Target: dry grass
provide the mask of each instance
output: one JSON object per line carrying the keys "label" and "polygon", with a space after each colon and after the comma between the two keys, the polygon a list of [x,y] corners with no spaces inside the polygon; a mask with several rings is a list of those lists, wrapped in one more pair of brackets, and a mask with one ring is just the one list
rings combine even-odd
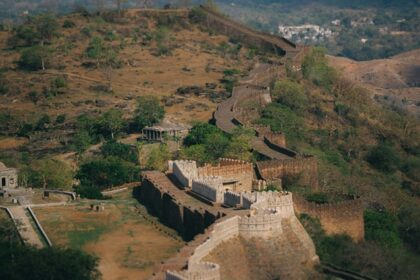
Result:
{"label": "dry grass", "polygon": [[[65,113],[70,117],[86,112],[104,111],[116,106],[122,109],[127,117],[131,116],[135,108],[137,96],[154,95],[163,98],[173,95],[178,87],[195,85],[204,86],[206,82],[219,84],[219,80],[223,77],[223,70],[230,68],[237,68],[244,71],[247,67],[247,62],[244,57],[245,49],[239,59],[224,58],[215,48],[219,43],[228,41],[228,37],[220,36],[211,36],[192,25],[185,29],[168,30],[174,48],[171,55],[158,57],[153,54],[156,48],[153,39],[150,46],[143,46],[139,43],[134,43],[130,36],[124,38],[126,46],[120,50],[119,57],[122,61],[122,68],[114,70],[112,77],[113,93],[107,93],[94,91],[91,87],[98,84],[107,85],[104,72],[100,69],[92,69],[86,68],[81,65],[86,59],[84,53],[90,40],[79,33],[82,28],[88,26],[94,29],[109,30],[114,30],[118,33],[126,29],[132,30],[139,26],[134,23],[128,23],[124,25],[113,24],[102,22],[96,23],[94,19],[87,20],[78,16],[71,16],[76,23],[76,27],[69,29],[61,29],[62,36],[55,41],[54,47],[63,46],[72,46],[64,51],[54,51],[54,69],[63,68],[59,70],[28,72],[18,70],[6,72],[6,78],[10,83],[11,91],[0,105],[0,110],[8,110],[27,117],[44,113],[54,116]],[[179,121],[188,122],[192,120],[208,120],[217,105],[204,97],[192,97],[187,99],[182,103],[167,108],[167,114],[172,118]],[[66,76],[68,80],[68,88],[65,93],[54,97],[44,98],[43,93],[44,88],[49,86],[53,78],[59,76]],[[12,69],[17,67],[15,62],[19,57],[18,51],[2,49],[0,67]],[[41,100],[36,104],[29,100],[28,93],[33,90],[37,91]],[[148,31],[153,32],[155,24],[153,20],[145,18],[149,25]],[[94,104],[97,99],[105,101],[106,105],[99,108]],[[6,41],[9,34],[0,31],[0,41]],[[189,106],[194,104],[201,104],[191,110]],[[111,43],[119,46],[119,39]],[[75,41],[70,42],[72,37],[79,38]],[[191,71],[185,71],[186,66]],[[95,31],[93,35],[100,34]]]}
{"label": "dry grass", "polygon": [[[177,250],[182,246],[182,242],[167,235],[166,233],[175,234],[172,230],[163,227],[157,228],[136,212],[135,206],[140,207],[131,197],[129,191],[115,196],[113,200],[106,202],[104,211],[97,212],[91,211],[88,202],[76,205],[50,208],[36,209],[36,213],[48,235],[56,246],[79,248],[100,258],[99,267],[104,279],[146,279],[150,277],[156,265],[175,254]],[[147,215],[143,208],[142,215]]]}

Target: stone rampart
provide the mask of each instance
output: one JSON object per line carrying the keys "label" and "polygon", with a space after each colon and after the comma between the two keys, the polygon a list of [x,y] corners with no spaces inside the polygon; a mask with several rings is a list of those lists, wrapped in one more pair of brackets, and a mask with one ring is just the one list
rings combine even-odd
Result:
{"label": "stone rampart", "polygon": [[310,202],[299,196],[295,196],[293,200],[295,209],[298,214],[304,213],[319,219],[323,227],[327,234],[346,234],[356,241],[364,240],[364,207],[361,199],[357,198],[335,203],[318,204]]}
{"label": "stone rampart", "polygon": [[241,194],[234,192],[233,192],[228,191],[224,193],[224,197],[223,202],[226,206],[235,207],[241,204]]}
{"label": "stone rampart", "polygon": [[[245,216],[235,216],[213,225],[211,231],[204,242],[195,248],[193,253],[188,260],[188,266],[187,270],[176,272],[168,271],[166,275],[166,279],[182,279],[186,280],[201,279],[220,279],[220,268],[217,264],[207,263],[201,261],[214,250],[218,246],[224,242],[239,235],[246,238],[278,238],[286,228],[289,235],[292,232],[302,248],[302,262],[312,265],[316,264],[319,260],[316,254],[314,244],[309,236],[294,214],[293,205],[292,194],[284,192],[268,192],[266,193],[242,193],[240,199],[241,201],[247,200],[252,204],[250,213]],[[232,200],[238,201],[238,197],[231,192]]]}
{"label": "stone rampart", "polygon": [[[285,138],[284,141],[284,146],[278,144],[277,141],[281,141],[281,136],[274,136],[277,134],[271,133],[267,135],[266,136],[265,134],[263,139],[265,144],[270,148],[282,154],[284,154],[290,157],[294,158],[298,156],[298,153],[290,149],[286,148],[285,144]],[[274,138],[270,138],[271,135]],[[284,134],[283,137],[284,139]]]}
{"label": "stone rampart", "polygon": [[215,176],[228,177],[234,177],[240,174],[246,174],[253,175],[253,167],[252,163],[237,160],[221,159],[222,163],[215,166],[211,165],[206,165],[202,167],[198,168],[198,177],[210,177]]}
{"label": "stone rampart", "polygon": [[220,159],[219,164],[215,166],[211,165],[206,165],[202,167],[198,168],[197,174],[200,179],[208,177],[221,177],[223,181],[226,188],[236,192],[245,191],[252,191],[254,172],[252,163],[249,163],[244,161],[229,159]]}
{"label": "stone rampart", "polygon": [[271,132],[272,131],[264,133],[264,140],[266,143],[270,143],[273,145],[280,147],[286,147],[286,141],[285,134],[283,133],[279,133]]}
{"label": "stone rampart", "polygon": [[273,160],[257,162],[257,168],[258,172],[263,179],[268,181],[279,178],[282,179],[286,178],[290,176],[299,176],[302,183],[309,186],[314,190],[318,190],[318,180],[317,161],[315,157],[311,156],[296,157],[298,158],[279,160]]}
{"label": "stone rampart", "polygon": [[213,202],[219,203],[223,203],[224,198],[223,195],[224,192],[223,185],[221,177],[216,176],[218,177],[207,177],[194,180],[193,179],[192,186],[192,191],[200,195]]}
{"label": "stone rampart", "polygon": [[196,265],[193,269],[186,271],[168,271],[166,274],[166,279],[169,280],[221,280],[220,271],[220,265],[208,262],[202,262]]}
{"label": "stone rampart", "polygon": [[295,44],[282,37],[272,35],[256,31],[250,28],[229,19],[219,14],[208,8],[202,6],[201,9],[205,14],[205,23],[207,27],[212,29],[242,43],[254,48],[259,48],[277,55],[284,56],[289,52],[295,54],[298,50]]}
{"label": "stone rampart", "polygon": [[183,187],[187,187],[191,188],[192,186],[192,180],[197,179],[198,177],[198,171],[197,166],[195,161],[181,160],[178,160],[174,161],[170,161],[169,166],[170,164],[169,170],[172,170],[173,175],[175,176],[182,185]]}
{"label": "stone rampart", "polygon": [[239,216],[235,216],[226,220],[218,223],[213,226],[213,229],[208,238],[205,242],[197,247],[194,251],[193,255],[189,258],[188,265],[189,268],[194,268],[198,264],[214,249],[223,242],[228,240],[239,235]]}
{"label": "stone rampart", "polygon": [[[224,214],[212,208],[207,209],[205,204],[197,202],[183,191],[178,189],[163,173],[155,171],[143,172],[142,182],[137,195],[142,204],[144,204],[152,215],[156,216],[166,225],[178,231],[181,236],[186,240],[191,240],[196,235],[202,232]],[[198,206],[199,203],[202,207]]]}
{"label": "stone rampart", "polygon": [[277,235],[282,233],[282,214],[274,210],[269,210],[261,211],[261,210],[255,215],[250,215],[240,218],[239,223],[239,230],[242,236],[246,238],[257,237],[269,237],[273,235]]}

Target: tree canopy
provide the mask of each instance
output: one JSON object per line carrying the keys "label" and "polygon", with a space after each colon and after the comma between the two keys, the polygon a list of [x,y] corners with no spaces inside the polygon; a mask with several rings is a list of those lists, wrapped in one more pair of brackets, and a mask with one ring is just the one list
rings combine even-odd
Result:
{"label": "tree canopy", "polygon": [[155,124],[160,122],[164,117],[165,113],[164,108],[156,97],[152,96],[145,96],[138,98],[137,106],[133,120],[133,125],[135,129],[140,130],[147,126],[151,126]]}

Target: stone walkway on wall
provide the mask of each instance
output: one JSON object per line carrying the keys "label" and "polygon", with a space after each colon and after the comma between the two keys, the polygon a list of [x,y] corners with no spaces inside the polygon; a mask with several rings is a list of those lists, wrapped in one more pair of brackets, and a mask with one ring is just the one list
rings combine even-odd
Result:
{"label": "stone walkway on wall", "polygon": [[34,246],[38,248],[42,248],[45,246],[44,245],[33,225],[30,220],[30,217],[28,217],[27,211],[25,207],[23,206],[14,206],[9,208],[14,217],[16,224],[17,222],[17,227],[20,234],[25,243],[26,244]]}
{"label": "stone walkway on wall", "polygon": [[[272,77],[277,76],[275,68],[279,72],[278,66],[276,66],[265,64],[258,64],[248,77],[241,81],[241,85],[234,88],[231,97],[219,104],[215,113],[213,114],[216,121],[216,126],[227,133],[231,133],[236,126],[233,121],[235,117],[234,107],[241,100],[248,97],[249,95],[261,93],[261,95],[270,90],[266,89],[257,90],[250,85],[253,84],[260,86],[266,86],[268,87]],[[272,149],[264,142],[263,137],[255,137],[251,143],[252,148],[259,153],[271,159],[277,159],[281,160],[286,159],[290,159],[291,157],[276,151]]]}

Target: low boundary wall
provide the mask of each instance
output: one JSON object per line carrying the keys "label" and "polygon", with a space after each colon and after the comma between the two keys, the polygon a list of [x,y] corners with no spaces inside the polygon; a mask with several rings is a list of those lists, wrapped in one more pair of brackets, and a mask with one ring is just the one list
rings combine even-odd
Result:
{"label": "low boundary wall", "polygon": [[52,243],[44,230],[38,219],[32,209],[28,206],[26,209],[28,210],[31,216],[35,223],[37,228],[41,234],[43,238],[49,247],[52,247]]}
{"label": "low boundary wall", "polygon": [[71,197],[72,200],[76,200],[77,196],[75,192],[64,191],[60,190],[50,190],[46,189],[48,190],[44,190],[44,194],[47,193],[53,193],[66,195]]}

